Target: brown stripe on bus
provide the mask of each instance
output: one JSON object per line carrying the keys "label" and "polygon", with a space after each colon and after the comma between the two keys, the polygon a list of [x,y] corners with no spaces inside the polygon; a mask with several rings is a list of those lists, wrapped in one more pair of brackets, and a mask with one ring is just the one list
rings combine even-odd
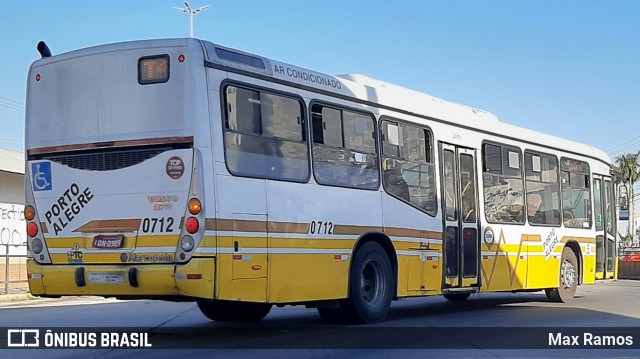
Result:
{"label": "brown stripe on bus", "polygon": [[269,233],[286,233],[305,234],[309,232],[310,223],[280,222],[268,222]]}
{"label": "brown stripe on bus", "polygon": [[205,229],[208,230],[233,231],[246,232],[267,232],[267,228],[270,233],[287,233],[306,234],[309,230],[309,223],[281,222],[271,222],[248,220],[225,219],[213,218],[207,218],[205,222]]}
{"label": "brown stripe on bus", "polygon": [[426,231],[413,229],[390,227],[385,227],[384,231],[387,235],[397,237],[409,237],[413,238],[436,239],[442,239],[442,232],[430,231]]}
{"label": "brown stripe on bus", "polygon": [[[305,234],[309,233],[310,223],[282,222],[271,222],[248,220],[227,219],[213,218],[206,218],[205,225],[206,230],[232,231],[241,232],[264,232],[275,233],[284,233]],[[333,229],[333,235],[360,235],[369,232],[384,232],[390,236],[419,238],[430,239],[442,239],[442,232],[428,231],[413,229],[389,227],[385,228],[370,226],[344,225],[336,224]]]}
{"label": "brown stripe on bus", "polygon": [[579,243],[596,243],[596,239],[595,238],[581,237],[568,237],[564,236],[566,237],[562,237],[560,241],[562,243],[566,243],[572,240],[574,240]]}
{"label": "brown stripe on bus", "polygon": [[258,232],[267,233],[267,222],[265,221],[244,220],[228,219],[217,219],[217,225],[216,223],[217,230],[222,231],[249,232]]}
{"label": "brown stripe on bus", "polygon": [[[205,230],[216,230],[217,228],[216,221],[218,220],[215,218],[206,218],[205,221]],[[182,226],[182,221],[181,224]]]}
{"label": "brown stripe on bus", "polygon": [[366,232],[372,232],[370,231],[381,232],[383,227],[362,226],[348,225],[338,225],[336,224],[334,228],[333,234],[338,235],[360,235]]}

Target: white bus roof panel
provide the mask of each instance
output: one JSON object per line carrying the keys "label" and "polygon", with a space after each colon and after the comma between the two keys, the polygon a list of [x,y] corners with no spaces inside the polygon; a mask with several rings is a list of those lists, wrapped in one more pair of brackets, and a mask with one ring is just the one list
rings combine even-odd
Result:
{"label": "white bus roof panel", "polygon": [[[596,148],[587,145],[501,122],[495,115],[486,111],[447,101],[419,92],[357,74],[329,75],[266,58],[260,56],[223,47],[203,40],[209,61],[222,65],[267,76],[306,87],[310,87],[322,92],[329,92],[334,94],[356,98],[360,101],[381,105],[382,107],[398,109],[412,114],[498,135],[506,135],[518,140],[522,140],[558,148],[596,158],[606,163],[612,162],[606,153]],[[242,63],[226,60],[213,56],[217,47],[237,53],[248,58],[259,59],[265,64],[264,69]]]}
{"label": "white bus roof panel", "polygon": [[[202,60],[207,66],[220,68],[265,78],[270,78],[299,87],[331,95],[335,95],[387,109],[396,109],[406,113],[492,134],[507,136],[532,143],[538,143],[597,158],[606,163],[611,162],[607,154],[593,147],[504,123],[489,112],[450,102],[422,93],[361,75],[330,75],[204,41],[193,39],[159,39],[128,42],[104,45],[78,50],[35,61],[31,68],[29,82],[33,86],[35,71],[55,62],[70,60],[86,68],[98,65],[93,55],[100,54],[114,62],[122,61],[122,51],[129,51],[136,56],[153,53],[156,48],[161,52],[176,47],[188,48],[195,64]],[[47,127],[47,131],[26,131],[32,134],[42,134],[42,138],[28,138],[28,148],[54,144],[62,140],[71,141],[75,138],[82,138],[85,142],[88,136],[98,141],[108,140],[110,136],[127,133],[134,138],[137,131],[147,133],[151,124],[161,132],[169,132],[188,127],[186,123],[175,121],[164,124],[153,122],[151,114],[119,113],[127,107],[127,102],[137,99],[136,92],[153,88],[138,85],[115,92],[127,94],[102,103],[117,103],[121,105],[98,109],[90,104],[96,102],[96,96],[101,96],[106,86],[123,86],[109,77],[87,78],[83,81],[106,83],[101,86],[91,86],[91,91],[79,90],[74,92],[78,98],[60,101],[50,94],[59,90],[68,91],[66,77],[74,73],[62,66],[56,71],[57,85],[47,90],[44,103],[33,97],[27,115],[37,114],[39,118],[50,118],[51,124],[38,124]],[[148,119],[140,129],[122,128],[107,128],[99,117],[143,117]],[[188,107],[182,94],[172,105],[161,106],[159,111],[165,119],[167,113],[174,114],[174,119],[185,118]],[[63,107],[72,106],[82,109],[82,116],[69,119]],[[68,121],[76,121],[75,125],[61,132],[54,123],[63,117]],[[131,76],[119,76],[135,78],[133,72],[135,68],[119,62],[115,67]],[[184,87],[186,92],[189,75],[184,74]]]}
{"label": "white bus roof panel", "polygon": [[[185,39],[138,41],[92,47],[37,60],[32,64],[28,80],[27,135],[27,148],[34,148],[84,143],[159,137],[191,136],[193,131],[192,115],[193,107],[190,103],[193,99],[194,68],[201,69],[203,61],[202,48],[198,41]],[[138,64],[143,57],[169,55],[169,80],[164,83],[143,84],[139,82]],[[178,63],[178,54],[184,54],[189,62]],[[195,67],[189,63],[200,65]]]}

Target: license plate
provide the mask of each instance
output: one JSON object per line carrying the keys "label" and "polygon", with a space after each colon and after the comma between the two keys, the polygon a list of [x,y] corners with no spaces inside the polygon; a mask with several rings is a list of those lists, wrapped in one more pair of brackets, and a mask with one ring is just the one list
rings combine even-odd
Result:
{"label": "license plate", "polygon": [[108,249],[117,248],[121,248],[123,243],[124,235],[99,235],[94,237],[93,244],[93,248]]}
{"label": "license plate", "polygon": [[105,283],[114,284],[125,283],[125,273],[120,271],[114,271],[112,272],[89,272],[89,282],[94,283]]}

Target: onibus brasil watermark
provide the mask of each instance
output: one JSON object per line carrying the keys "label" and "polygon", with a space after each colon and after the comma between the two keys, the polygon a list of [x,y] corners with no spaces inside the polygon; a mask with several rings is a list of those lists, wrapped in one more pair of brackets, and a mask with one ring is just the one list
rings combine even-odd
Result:
{"label": "onibus brasil watermark", "polygon": [[152,345],[149,340],[149,333],[145,332],[134,332],[123,330],[118,331],[101,329],[93,331],[89,329],[87,330],[67,328],[63,329],[7,329],[7,347],[10,348],[151,348]]}

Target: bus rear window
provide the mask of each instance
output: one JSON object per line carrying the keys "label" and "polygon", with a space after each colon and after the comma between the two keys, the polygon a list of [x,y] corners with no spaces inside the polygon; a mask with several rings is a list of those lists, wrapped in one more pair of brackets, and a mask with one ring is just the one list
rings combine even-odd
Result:
{"label": "bus rear window", "polygon": [[169,56],[165,54],[166,55],[149,56],[140,58],[138,61],[138,83],[142,85],[167,82],[169,78]]}

